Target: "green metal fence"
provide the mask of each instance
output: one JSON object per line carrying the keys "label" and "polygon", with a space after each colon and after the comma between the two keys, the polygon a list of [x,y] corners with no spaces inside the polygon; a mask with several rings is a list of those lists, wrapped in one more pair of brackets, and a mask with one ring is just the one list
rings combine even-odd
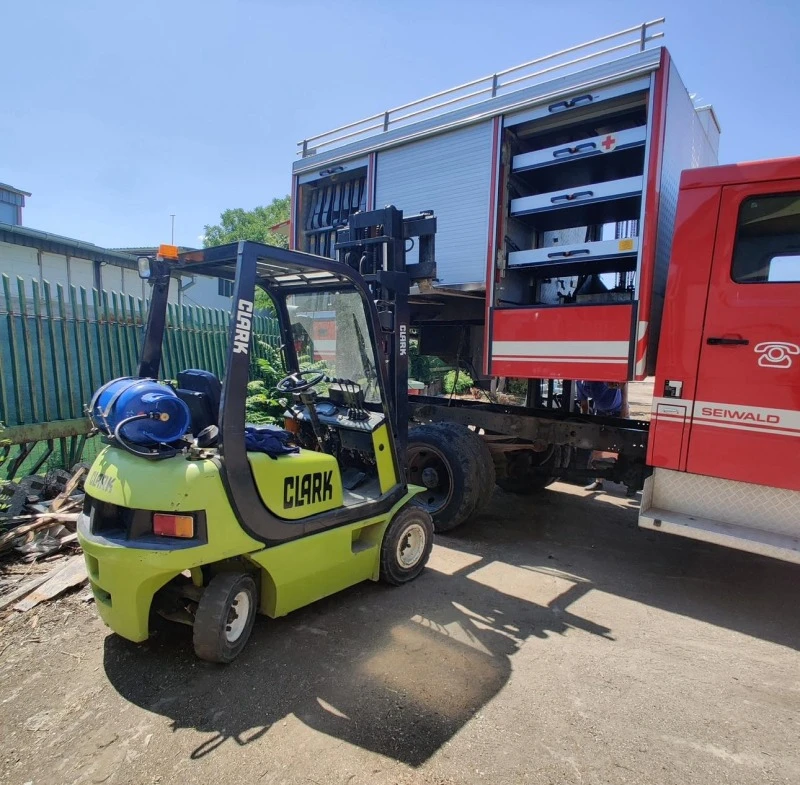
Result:
{"label": "green metal fence", "polygon": [[[0,470],[9,480],[15,476],[35,473],[48,463],[68,467],[95,451],[86,443],[90,428],[84,409],[95,389],[115,377],[135,375],[148,303],[130,295],[30,281],[3,275],[0,305]],[[173,380],[182,368],[203,368],[223,377],[230,314],[226,311],[170,303],[163,349],[162,376]],[[254,317],[254,357],[263,353],[261,341],[276,347],[280,342],[277,320],[267,316]]]}

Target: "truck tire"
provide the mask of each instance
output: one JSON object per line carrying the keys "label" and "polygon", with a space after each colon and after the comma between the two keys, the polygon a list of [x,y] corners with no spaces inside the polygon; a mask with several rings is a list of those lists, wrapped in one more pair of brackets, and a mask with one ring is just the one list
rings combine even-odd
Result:
{"label": "truck tire", "polygon": [[400,585],[416,578],[423,570],[429,558],[433,543],[434,529],[431,517],[424,509],[409,504],[398,512],[387,527],[381,546],[380,563],[380,580],[391,585]]}
{"label": "truck tire", "polygon": [[456,423],[444,422],[438,424],[444,428],[450,430],[463,446],[473,452],[479,468],[478,474],[481,485],[481,491],[476,508],[474,512],[478,512],[484,509],[490,503],[496,482],[496,473],[494,461],[486,443],[478,433],[465,426]]}
{"label": "truck tire", "polygon": [[431,515],[436,532],[450,531],[465,521],[478,509],[485,496],[485,479],[480,473],[487,470],[481,463],[467,428],[459,427],[457,432],[450,423],[423,424],[410,432],[407,454],[407,473],[409,482],[423,486],[426,490],[415,497],[412,503],[424,509]]}
{"label": "truck tire", "polygon": [[258,599],[255,582],[251,576],[242,572],[219,573],[212,578],[200,597],[193,627],[193,641],[195,653],[199,658],[210,662],[229,663],[241,652],[250,636],[254,623]]}

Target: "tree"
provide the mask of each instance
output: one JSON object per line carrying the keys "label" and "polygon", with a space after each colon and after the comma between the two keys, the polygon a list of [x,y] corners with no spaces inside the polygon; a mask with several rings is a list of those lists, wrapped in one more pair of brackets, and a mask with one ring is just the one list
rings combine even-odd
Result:
{"label": "tree", "polygon": [[[204,247],[211,247],[241,240],[248,240],[266,243],[284,248],[288,247],[288,237],[274,232],[269,228],[288,220],[290,216],[290,195],[282,198],[274,198],[270,204],[256,207],[251,210],[240,208],[229,209],[222,212],[219,224],[204,226]],[[273,313],[272,301],[263,290],[257,288],[255,302],[256,309]]]}
{"label": "tree", "polygon": [[229,209],[222,212],[219,224],[204,226],[204,247],[210,247],[240,240],[251,240],[288,248],[288,238],[271,231],[271,227],[288,220],[290,215],[290,199],[288,195],[282,198],[275,198],[269,205],[256,207],[251,210],[240,208]]}

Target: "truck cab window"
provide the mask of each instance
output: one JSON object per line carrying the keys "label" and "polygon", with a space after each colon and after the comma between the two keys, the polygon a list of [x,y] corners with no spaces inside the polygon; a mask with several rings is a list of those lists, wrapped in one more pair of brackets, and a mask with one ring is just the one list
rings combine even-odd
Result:
{"label": "truck cab window", "polygon": [[732,279],[739,283],[775,283],[800,282],[800,193],[752,197],[744,201],[740,209],[732,267]]}

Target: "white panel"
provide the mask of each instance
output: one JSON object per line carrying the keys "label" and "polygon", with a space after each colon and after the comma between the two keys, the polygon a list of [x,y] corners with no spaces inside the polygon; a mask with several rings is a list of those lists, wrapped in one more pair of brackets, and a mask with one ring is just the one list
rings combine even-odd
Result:
{"label": "white panel", "polygon": [[491,176],[492,123],[488,121],[379,153],[377,157],[376,192],[375,208],[393,205],[403,210],[407,216],[430,208],[437,218],[436,250],[437,272],[440,285],[485,284]]}
{"label": "white panel", "polygon": [[583,205],[607,200],[627,197],[640,194],[643,187],[643,176],[637,176],[564,189],[557,191],[512,199],[510,203],[510,215],[523,215],[535,212],[569,209]]}
{"label": "white panel", "polygon": [[[172,278],[169,283],[168,298],[168,303],[178,304],[181,300],[179,292],[179,280]],[[150,294],[148,290],[146,297],[149,301]]]}
{"label": "white panel", "polygon": [[[518,172],[569,161],[602,155],[630,148],[645,145],[647,130],[646,125],[615,132],[611,134],[605,134],[517,155],[513,156],[512,171]],[[613,138],[613,146],[609,143]]]}
{"label": "white panel", "polygon": [[195,284],[184,291],[184,304],[197,305],[206,308],[223,309],[221,310],[229,311],[231,307],[231,298],[219,295],[219,290],[218,279],[199,275],[195,277]]}
{"label": "white panel", "polygon": [[[42,279],[49,282],[53,288],[58,284],[66,287],[68,284],[68,278],[66,256],[60,254],[46,253],[42,253]],[[55,297],[55,291],[52,296]]]}
{"label": "white panel", "polygon": [[[26,293],[31,294],[31,280],[39,280],[38,258],[36,249],[18,245],[0,242],[0,273],[6,274],[14,278],[18,276],[24,277]],[[14,281],[12,286],[16,292],[16,282]]]}
{"label": "white panel", "polygon": [[368,162],[368,156],[365,156],[347,161],[337,161],[333,167],[329,166],[324,166],[317,170],[307,172],[299,176],[298,181],[300,185],[302,185],[333,174],[340,174],[343,172],[351,172],[352,170],[367,166]]}
{"label": "white panel", "polygon": [[565,262],[573,261],[577,262],[635,255],[638,251],[638,238],[617,239],[583,243],[577,243],[561,245],[556,249],[548,247],[522,251],[513,251],[508,254],[508,263],[510,267],[522,265],[547,264],[560,261]]}
{"label": "white panel", "polygon": [[142,280],[138,274],[138,270],[125,268],[121,268],[123,271],[124,294],[133,296],[141,299],[142,293]]}
{"label": "white panel", "polygon": [[103,264],[100,269],[101,281],[101,289],[110,292],[121,292],[123,287],[123,268],[119,267],[115,265]]}
{"label": "white panel", "polygon": [[71,284],[77,288],[83,287],[88,290],[94,289],[94,263],[88,260],[74,257],[70,259],[70,278]]}
{"label": "white panel", "polygon": [[650,83],[650,77],[644,78],[594,89],[585,90],[574,94],[563,97],[559,96],[542,105],[513,114],[504,117],[504,128],[538,119],[555,116],[563,114],[568,116],[571,110],[595,105],[603,101],[629,94],[649,89]]}

